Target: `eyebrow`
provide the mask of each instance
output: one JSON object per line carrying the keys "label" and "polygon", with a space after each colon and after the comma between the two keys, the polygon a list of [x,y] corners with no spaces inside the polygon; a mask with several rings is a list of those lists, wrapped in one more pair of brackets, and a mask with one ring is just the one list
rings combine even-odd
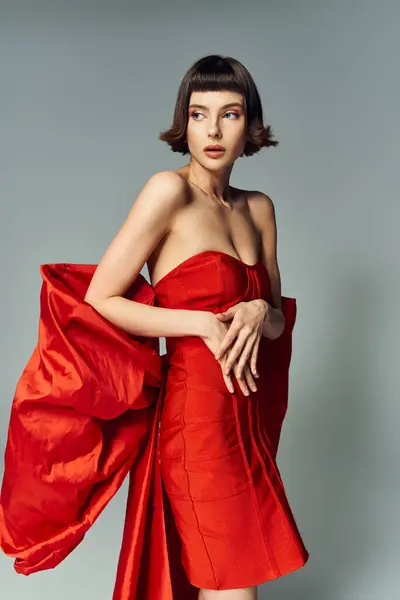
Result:
{"label": "eyebrow", "polygon": [[[238,102],[232,102],[222,106],[221,109],[224,109],[230,107],[237,106],[243,109],[244,109],[244,107],[242,103]],[[190,107],[188,108],[198,108],[206,110],[208,110],[208,107],[204,105],[198,104],[192,104],[188,106]]]}

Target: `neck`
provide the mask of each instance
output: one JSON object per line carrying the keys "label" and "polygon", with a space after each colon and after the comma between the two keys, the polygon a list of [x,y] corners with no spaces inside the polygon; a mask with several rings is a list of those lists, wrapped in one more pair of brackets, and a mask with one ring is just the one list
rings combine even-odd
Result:
{"label": "neck", "polygon": [[202,188],[207,193],[214,196],[222,202],[229,202],[229,185],[230,175],[232,171],[233,165],[212,171],[206,169],[198,162],[195,159],[191,158],[190,163],[186,167],[189,179]]}

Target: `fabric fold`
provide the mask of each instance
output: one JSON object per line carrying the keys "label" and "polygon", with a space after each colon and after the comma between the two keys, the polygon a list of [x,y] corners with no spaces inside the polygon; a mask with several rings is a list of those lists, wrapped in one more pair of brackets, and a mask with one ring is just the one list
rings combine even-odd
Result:
{"label": "fabric fold", "polygon": [[[121,486],[126,476],[130,477],[124,530],[113,600],[196,600],[198,590],[189,583],[180,560],[180,542],[167,496],[163,488],[158,457],[158,431],[168,363],[165,357],[159,356],[159,338],[130,335],[110,323],[83,299],[97,265],[59,263],[40,265],[43,282],[40,294],[40,314],[37,344],[17,383],[11,409],[0,498],[0,549],[13,558],[15,572],[26,575],[55,567],[72,552]],[[291,334],[296,315],[295,299],[283,298],[283,309],[286,319],[285,333],[276,341],[264,340],[270,349],[268,366],[273,388],[285,396],[291,352]],[[156,298],[152,287],[140,273],[124,297],[153,306]]]}
{"label": "fabric fold", "polygon": [[[5,456],[5,468],[0,497],[0,537],[2,550],[15,558],[15,571],[25,574],[54,567],[73,550],[119,488],[133,465],[139,466],[148,452],[149,439],[156,413],[162,374],[162,361],[157,351],[158,340],[129,335],[114,326],[82,299],[97,265],[52,264],[40,266],[43,282],[40,297],[40,316],[38,342],[17,384],[12,405]],[[125,297],[149,304],[154,302],[153,289],[140,274]]]}

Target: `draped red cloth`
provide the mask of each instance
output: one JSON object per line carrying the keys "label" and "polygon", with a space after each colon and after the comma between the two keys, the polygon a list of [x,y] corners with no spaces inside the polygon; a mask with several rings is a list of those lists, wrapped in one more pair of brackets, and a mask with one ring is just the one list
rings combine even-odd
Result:
{"label": "draped red cloth", "polygon": [[[43,282],[40,297],[40,313],[38,342],[18,381],[11,409],[5,457],[5,467],[0,496],[0,546],[4,553],[15,558],[14,567],[18,573],[26,575],[55,567],[70,554],[118,490],[129,472],[129,487],[124,529],[114,591],[113,600],[197,600],[198,589],[190,584],[180,561],[180,542],[167,497],[163,488],[158,458],[158,429],[164,388],[166,363],[165,356],[160,356],[158,338],[129,335],[108,321],[83,299],[97,265],[59,263],[40,265]],[[296,301],[290,298],[283,298],[283,309],[286,319],[285,333],[274,343],[268,363],[271,384],[282,399],[283,408],[287,399],[287,381],[291,350],[291,335],[296,315]],[[153,287],[139,274],[125,297],[152,306],[155,298]]]}

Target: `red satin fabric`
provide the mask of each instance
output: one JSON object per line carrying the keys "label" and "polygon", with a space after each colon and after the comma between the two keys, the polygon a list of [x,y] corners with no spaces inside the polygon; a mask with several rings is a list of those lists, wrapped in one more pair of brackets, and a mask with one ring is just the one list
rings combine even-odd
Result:
{"label": "red satin fabric", "polygon": [[[249,586],[278,577],[305,565],[309,556],[296,525],[275,460],[282,423],[287,409],[289,364],[291,356],[292,331],[296,317],[296,299],[282,298],[287,327],[281,337],[274,341],[263,338],[259,350],[257,392],[244,397],[235,381],[235,393],[231,395],[225,387],[219,365],[200,337],[167,338],[167,355],[159,356],[159,339],[129,335],[110,323],[82,299],[97,265],[43,264],[38,343],[17,384],[11,411],[0,500],[0,548],[15,559],[14,570],[25,575],[57,566],[82,540],[84,535],[120,487],[128,472],[130,479],[124,531],[115,584],[113,600],[197,600],[198,587],[224,589]],[[166,275],[153,289],[140,274],[125,297],[145,304],[219,312],[242,300],[270,296],[268,273],[260,261],[252,267],[223,252],[207,251],[190,258]]]}

